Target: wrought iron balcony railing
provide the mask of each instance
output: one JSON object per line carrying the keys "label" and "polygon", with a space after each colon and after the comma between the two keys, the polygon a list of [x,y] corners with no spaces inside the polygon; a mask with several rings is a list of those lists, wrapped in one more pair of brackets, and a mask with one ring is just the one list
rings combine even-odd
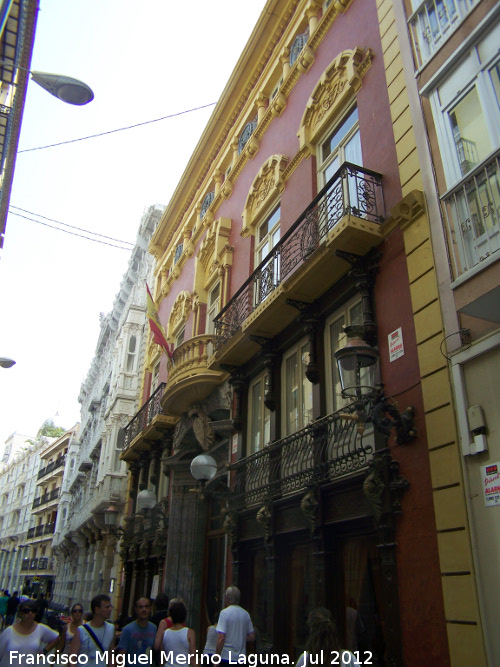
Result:
{"label": "wrought iron balcony railing", "polygon": [[216,338],[214,346],[217,350],[233,336],[245,320],[297,267],[307,261],[341,219],[349,214],[380,225],[385,218],[381,175],[374,172],[346,162],[339,169],[312,202],[221,311],[215,319]]}
{"label": "wrought iron balcony railing", "polygon": [[124,429],[124,440],[123,449],[127,449],[135,438],[149,425],[154,417],[162,412],[161,400],[166,384],[162,382],[148,400]]}
{"label": "wrought iron balcony railing", "polygon": [[471,172],[455,187],[442,197],[444,207],[451,258],[454,266],[454,274],[456,279],[500,249],[500,150]]}
{"label": "wrought iron balcony railing", "polygon": [[278,441],[269,444],[259,451],[231,465],[231,506],[236,507],[253,505],[280,497],[301,490],[311,484],[330,481],[365,468],[371,459],[374,449],[373,432],[366,432],[363,436],[358,433],[358,426],[354,413],[354,405],[313,422],[297,432]]}
{"label": "wrought iron balcony railing", "polygon": [[51,462],[44,467],[39,470],[38,474],[37,479],[40,479],[58,468],[64,465],[66,459],[66,455],[60,455],[56,460]]}
{"label": "wrought iron balcony railing", "polygon": [[441,46],[454,30],[462,21],[476,4],[476,0],[425,0],[411,16],[408,21],[417,60],[418,67],[423,66]]}

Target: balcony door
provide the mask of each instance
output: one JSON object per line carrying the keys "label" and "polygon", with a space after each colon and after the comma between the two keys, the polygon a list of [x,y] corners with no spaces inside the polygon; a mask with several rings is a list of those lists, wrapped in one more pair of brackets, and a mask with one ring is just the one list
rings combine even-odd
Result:
{"label": "balcony door", "polygon": [[[344,162],[349,162],[356,165],[362,166],[361,138],[360,140],[358,109],[354,107],[342,121],[333,130],[320,145],[318,160],[319,189],[323,188],[336,173]],[[339,218],[346,213],[346,209],[357,211],[364,209],[360,204],[356,176],[347,172],[344,177],[338,183],[333,185],[327,196],[328,224],[329,229],[337,223]]]}
{"label": "balcony door", "polygon": [[[258,267],[261,263],[277,244],[280,239],[280,207],[278,206],[261,224],[257,229],[256,237],[255,266]],[[276,253],[262,266],[259,273],[256,278],[254,298],[256,307],[263,302],[267,297],[276,287],[280,281],[280,262],[279,257]]]}

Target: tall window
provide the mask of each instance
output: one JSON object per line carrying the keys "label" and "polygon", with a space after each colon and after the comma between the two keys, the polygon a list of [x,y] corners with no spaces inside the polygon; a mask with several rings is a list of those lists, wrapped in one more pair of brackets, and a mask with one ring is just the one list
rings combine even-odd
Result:
{"label": "tall window", "polygon": [[137,339],[135,335],[131,335],[129,339],[127,353],[126,368],[127,372],[133,372],[135,365],[135,361],[137,353]]}
{"label": "tall window", "polygon": [[175,338],[175,348],[178,348],[184,342],[185,334],[185,327],[182,327],[178,333]]}
{"label": "tall window", "polygon": [[500,25],[474,46],[447,78],[442,80],[431,94],[430,98],[445,170],[447,185],[449,188],[483,160],[496,148],[500,147],[500,61],[498,55],[498,44],[500,40]]}
{"label": "tall window", "polygon": [[449,237],[457,276],[478,264],[500,248],[500,169],[499,165],[500,139],[500,59],[498,53],[498,44],[500,40],[500,24],[484,36],[469,51],[448,77],[439,81],[430,98],[445,173],[447,193],[443,198],[449,229]]}
{"label": "tall window", "polygon": [[153,370],[151,386],[151,393],[152,395],[159,385],[159,374],[160,366],[159,361],[155,366]]}
{"label": "tall window", "polygon": [[358,110],[355,106],[341,122],[320,145],[320,151],[318,156],[319,186],[321,189],[328,182],[341,166],[343,162],[347,161],[362,166],[361,142],[360,140]]}
{"label": "tall window", "polygon": [[[215,333],[215,325],[214,320],[220,310],[220,282],[217,282],[215,286],[209,291],[208,297],[206,321],[206,325],[205,329],[207,334],[210,335]],[[213,343],[208,343],[207,352],[209,356],[213,353]]]}
{"label": "tall window", "polygon": [[215,286],[210,290],[208,295],[206,327],[205,328],[207,334],[213,334],[215,331],[215,327],[214,320],[220,310],[220,282],[217,282]]}
{"label": "tall window", "polygon": [[253,453],[259,450],[270,441],[270,412],[264,404],[265,384],[265,373],[251,382],[249,390],[249,430],[248,435],[249,449],[248,454]]}
{"label": "tall window", "polygon": [[[256,238],[255,261],[255,267],[259,266],[264,259],[273,249],[280,240],[280,206],[278,206],[271,215],[266,218],[257,229]],[[255,297],[256,305],[260,304],[273,290],[279,283],[280,277],[279,272],[280,266],[279,261],[279,257],[275,256],[270,258],[268,262],[262,267],[256,283],[256,290]]]}
{"label": "tall window", "polygon": [[285,436],[296,432],[312,421],[312,383],[306,378],[305,371],[309,361],[308,342],[303,340],[300,344],[288,351],[284,358],[282,370],[282,382],[285,389],[284,400],[284,419],[283,428]]}
{"label": "tall window", "polygon": [[349,303],[343,308],[339,310],[326,322],[325,333],[326,338],[325,342],[326,358],[329,364],[328,372],[327,395],[328,412],[334,412],[340,409],[349,401],[343,398],[341,392],[341,385],[334,354],[339,349],[344,346],[347,341],[344,331],[344,326],[354,325],[363,323],[363,314],[361,300],[356,300]]}

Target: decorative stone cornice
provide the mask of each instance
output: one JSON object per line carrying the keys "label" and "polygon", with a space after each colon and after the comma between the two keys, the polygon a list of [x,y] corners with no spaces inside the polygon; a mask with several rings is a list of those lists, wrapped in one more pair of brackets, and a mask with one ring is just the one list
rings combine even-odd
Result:
{"label": "decorative stone cornice", "polygon": [[320,135],[324,133],[335,117],[349,102],[361,86],[362,78],[371,65],[373,55],[370,49],[357,48],[343,51],[334,59],[322,74],[307,104],[298,134],[301,149],[306,145],[312,153]]}
{"label": "decorative stone cornice", "polygon": [[242,237],[247,237],[254,232],[259,213],[269,205],[283,190],[285,186],[283,174],[289,159],[284,155],[272,155],[262,166],[254,180],[246,201],[243,213],[243,227],[241,233]]}

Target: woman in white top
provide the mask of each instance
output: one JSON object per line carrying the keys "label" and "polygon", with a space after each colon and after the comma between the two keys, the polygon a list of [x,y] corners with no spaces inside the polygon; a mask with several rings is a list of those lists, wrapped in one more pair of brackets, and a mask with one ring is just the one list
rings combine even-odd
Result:
{"label": "woman in white top", "polygon": [[207,655],[211,655],[215,654],[216,648],[217,638],[218,634],[216,628],[219,615],[219,611],[215,615],[215,623],[207,628],[207,635],[206,642],[203,653]]}
{"label": "woman in white top", "polygon": [[[184,626],[187,615],[187,611],[184,603],[179,601],[169,605],[170,617],[172,621],[172,626],[166,630],[163,635],[163,639],[157,637],[154,648],[157,650],[162,650],[161,661],[164,667],[173,667],[184,666],[188,664],[194,667],[196,659],[196,650],[195,631]],[[188,655],[191,655],[190,661],[186,660]],[[180,661],[179,656],[183,656]]]}
{"label": "woman in white top", "polygon": [[337,628],[330,611],[324,608],[316,608],[310,612],[307,622],[309,629],[309,637],[307,645],[307,649],[299,658],[296,663],[296,667],[307,667],[310,663],[309,657],[312,656],[312,661],[314,665],[327,665],[336,664],[345,666],[358,664],[354,655],[347,650],[342,649],[338,635]]}
{"label": "woman in white top", "polygon": [[77,628],[83,624],[83,608],[81,604],[78,603],[73,605],[70,612],[71,616],[71,620],[68,624],[65,629],[65,636],[64,653],[69,653],[69,647],[73,638],[74,634],[78,631]]}
{"label": "woman in white top", "polygon": [[34,620],[37,608],[33,600],[22,601],[17,610],[20,618],[18,622],[4,630],[0,637],[0,667],[24,666],[32,663],[32,656],[42,653],[47,653],[55,647],[59,640],[59,634],[44,624],[38,623]]}

